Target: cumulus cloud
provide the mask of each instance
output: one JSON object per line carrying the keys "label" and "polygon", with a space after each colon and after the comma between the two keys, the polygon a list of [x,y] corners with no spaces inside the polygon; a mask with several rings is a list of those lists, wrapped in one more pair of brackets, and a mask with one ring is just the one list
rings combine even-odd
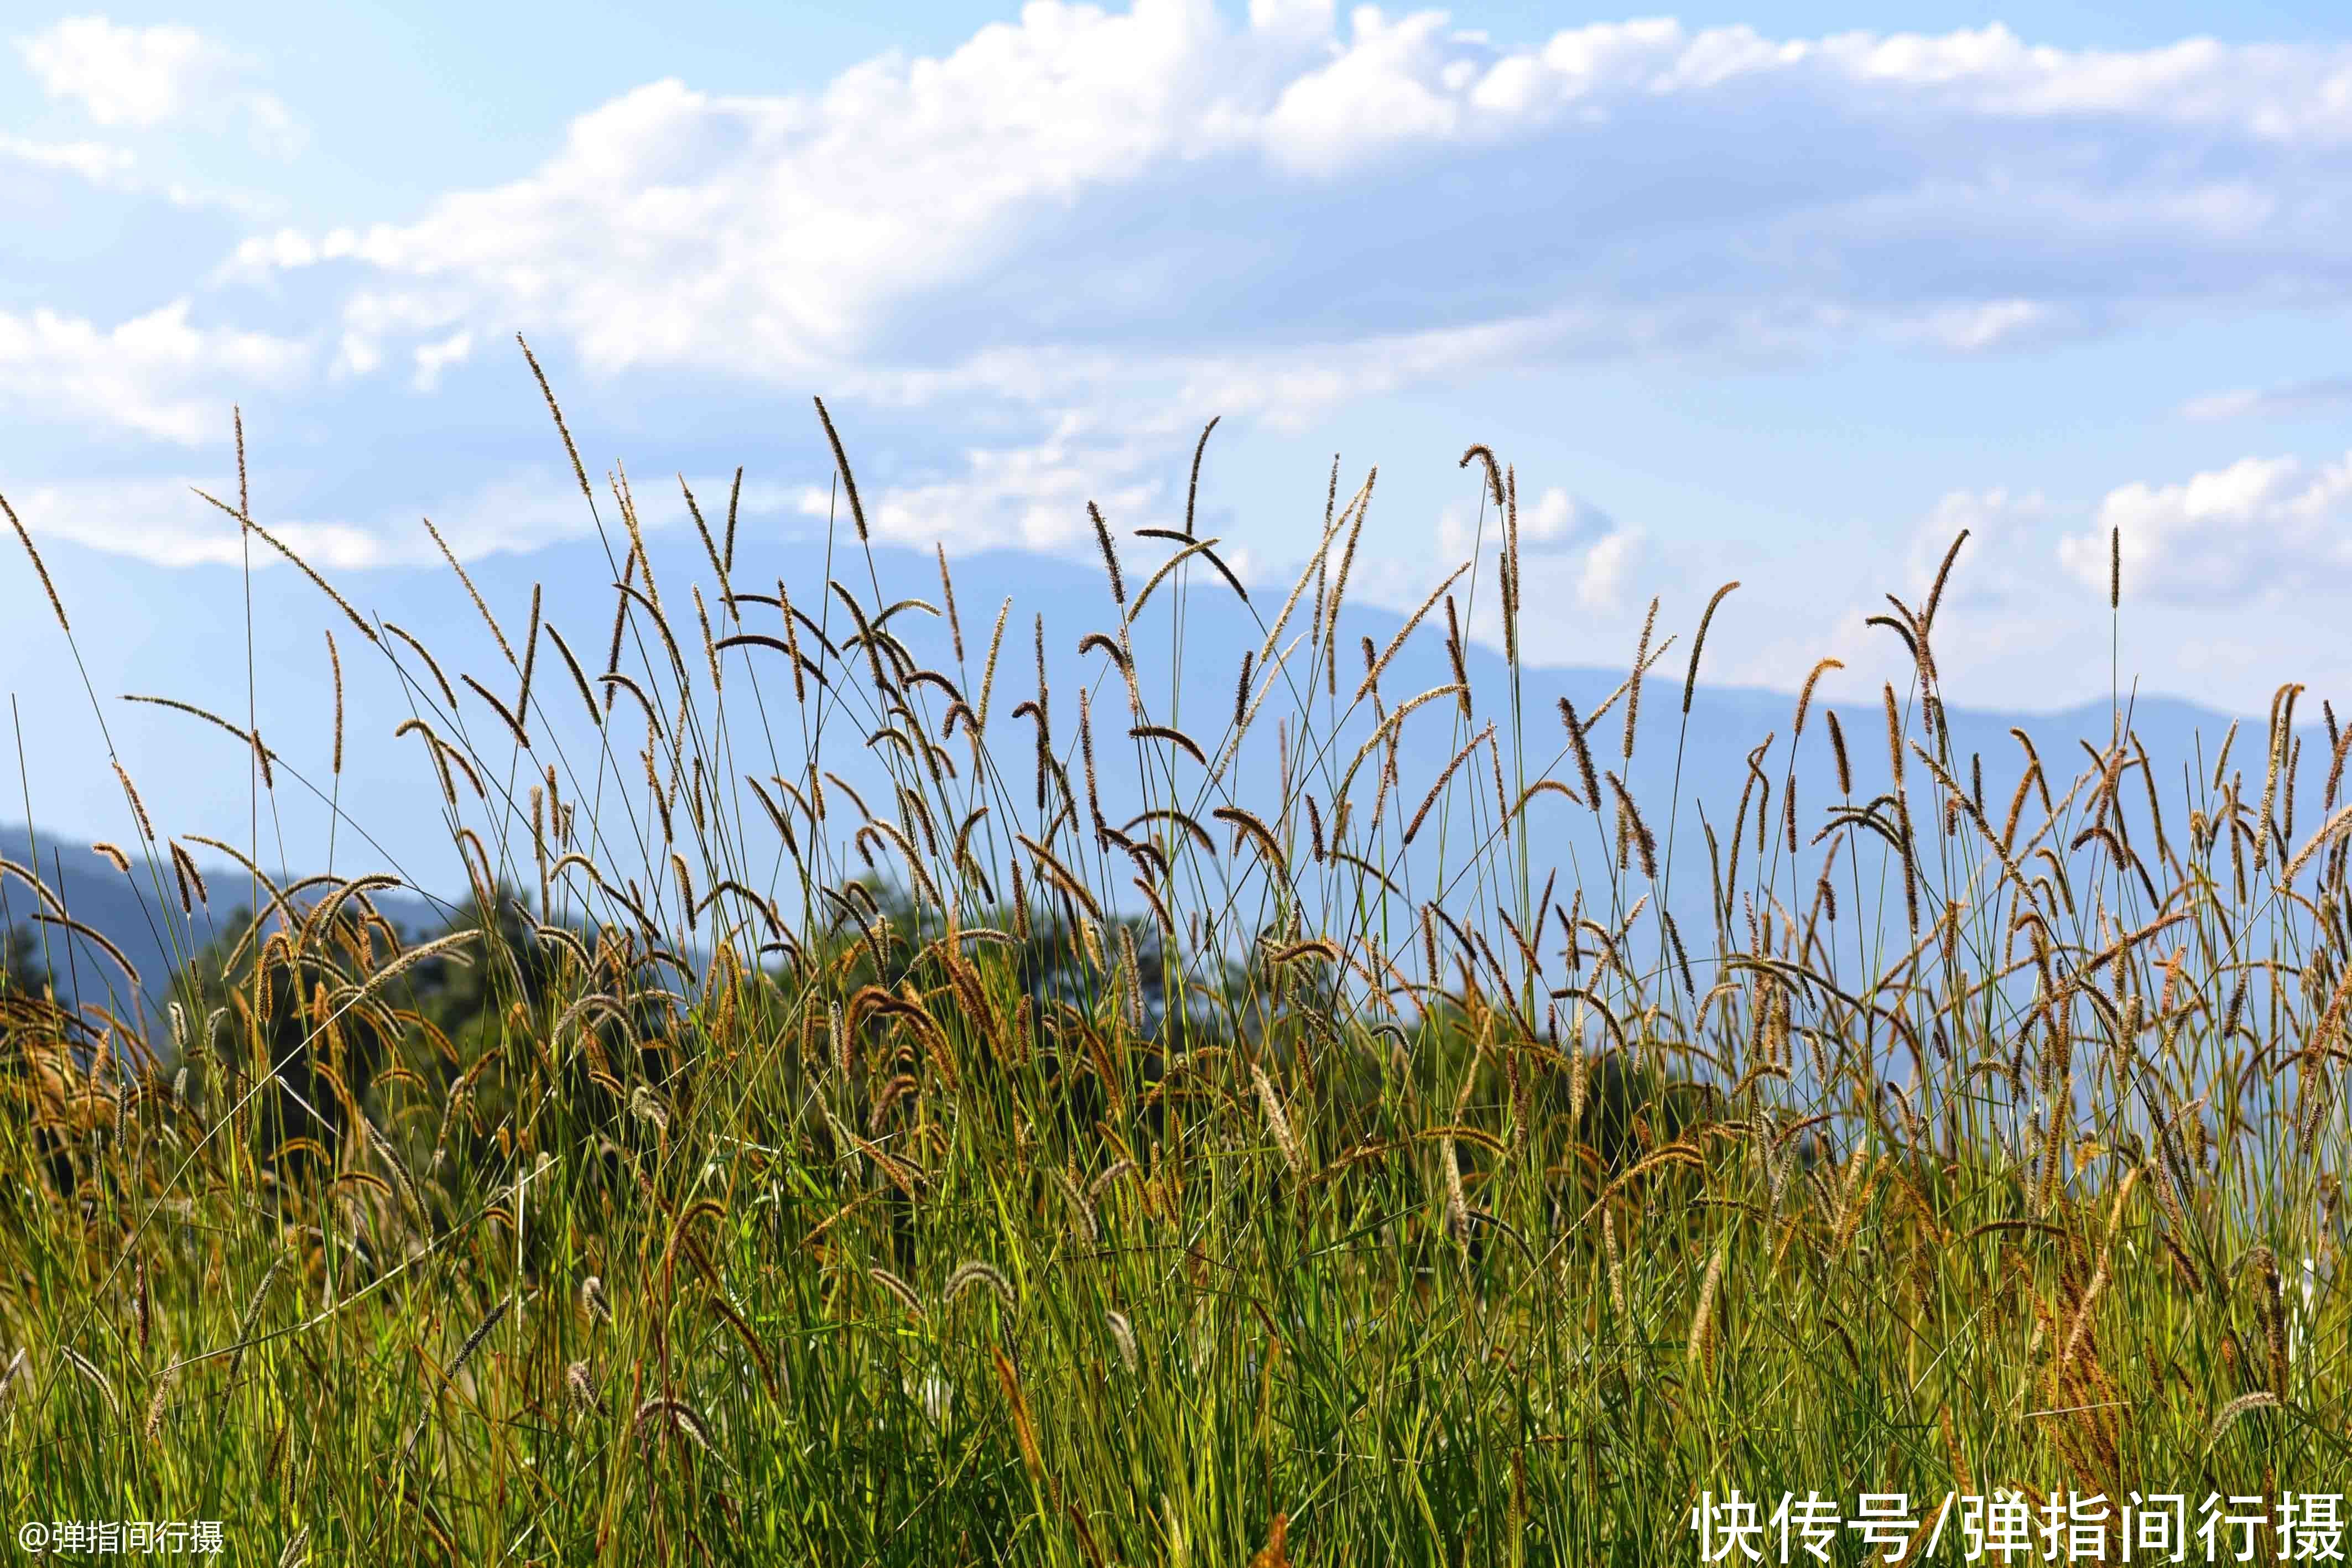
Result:
{"label": "cumulus cloud", "polygon": [[[1171,520],[1159,513],[1167,486],[1144,470],[1165,455],[1115,433],[1100,418],[1068,412],[1042,442],[998,448],[969,448],[951,470],[860,493],[868,527],[874,538],[900,544],[927,545],[937,539],[956,549],[1010,545],[1038,550],[1065,549],[1093,538],[1086,504],[1093,500],[1119,530]],[[845,525],[850,516],[848,501],[819,485],[802,488],[794,507],[803,518],[823,519],[831,512]]]}
{"label": "cumulus cloud", "polygon": [[[1622,610],[1629,586],[1643,559],[1643,538],[1586,498],[1554,486],[1520,507],[1519,525],[1523,601],[1571,601],[1588,611],[1606,613]],[[1481,548],[1490,551],[1501,548],[1503,528],[1489,502],[1483,510],[1475,504],[1454,503],[1441,511],[1437,530],[1437,561],[1444,571]],[[1499,640],[1498,621],[1490,631]]]}
{"label": "cumulus cloud", "polygon": [[2313,580],[2334,580],[2352,561],[2352,452],[2339,460],[2313,463],[2294,456],[2252,457],[2170,481],[2137,480],[2109,488],[2095,506],[2059,506],[2039,492],[1957,491],[1946,495],[1911,533],[1905,569],[1916,608],[1931,589],[1945,556],[1964,528],[1969,536],[1957,559],[1941,603],[2032,618],[2059,601],[2105,604],[2115,549],[2120,552],[2122,591],[2127,601],[2183,609],[2213,608],[2301,594]]}
{"label": "cumulus cloud", "polygon": [[[2042,494],[1996,487],[1981,491],[1953,491],[1944,495],[1913,531],[1906,567],[1914,611],[1923,610],[1948,556],[1952,562],[1938,605],[1994,606],[2032,599],[2047,587],[2061,514]],[[1950,553],[1964,531],[1968,536],[1956,557]]]}
{"label": "cumulus cloud", "polygon": [[[1083,550],[1087,498],[1126,526],[1181,510],[1181,454],[1209,412],[1281,433],[1368,397],[1606,360],[1778,363],[1863,345],[1927,355],[1990,355],[2190,313],[2337,298],[2352,241],[2331,217],[2352,193],[2352,47],[2181,46],[2125,52],[2036,47],[2005,28],[1803,38],[1659,20],[1596,25],[1514,42],[1328,0],[1139,0],[1124,11],[1038,0],[937,58],[879,57],[807,94],[728,96],[663,79],[579,115],[548,160],[508,183],[451,192],[414,217],[333,227],[280,226],[245,240],[217,277],[272,282],[332,318],[310,323],[329,377],[446,389],[445,371],[519,329],[601,379],[678,371],[825,391],[838,415],[924,408],[930,426],[977,424],[986,443],[943,458],[929,449],[869,476],[868,516],[883,537]],[[109,124],[163,124],[197,112],[192,84],[227,57],[198,35],[78,19],[22,45],[47,89]],[[1562,491],[1525,507],[1525,542],[1563,604],[1621,606],[1644,559],[1643,535]],[[2057,527],[2034,499],[1990,490],[1955,500],[1988,532],[1959,567],[1960,591],[1990,593],[1999,528],[2048,569]],[[1962,517],[1935,518],[1937,559]]]}
{"label": "cumulus cloud", "polygon": [[219,129],[232,119],[240,120],[257,149],[289,157],[303,144],[303,130],[285,104],[270,93],[246,84],[251,64],[231,50],[184,26],[129,26],[96,15],[62,19],[45,30],[17,40],[18,54],[49,99],[75,103],[97,125],[144,131],[187,121]]}
{"label": "cumulus cloud", "polygon": [[[1522,507],[1518,521],[1521,550],[1524,556],[1559,554],[1583,549],[1619,529],[1612,517],[1587,499],[1555,486]],[[1467,555],[1477,544],[1481,508],[1456,502],[1441,514],[1438,534],[1439,553],[1451,562]],[[1484,538],[1490,547],[1502,538],[1502,526],[1490,503],[1484,509]]]}
{"label": "cumulus cloud", "polygon": [[190,445],[221,437],[228,428],[229,396],[222,391],[223,382],[285,386],[299,375],[309,352],[300,342],[259,332],[198,326],[190,321],[192,302],[184,298],[108,329],[40,308],[25,316],[0,309],[0,399],[16,403],[20,412],[67,413],[92,423]]}
{"label": "cumulus cloud", "polygon": [[2338,580],[2352,558],[2352,452],[2340,460],[2312,465],[2295,457],[2244,458],[2222,469],[2200,472],[2185,481],[2163,485],[2136,482],[2111,490],[2099,505],[2093,530],[2061,540],[2058,559],[2074,578],[2105,591],[2110,568],[2110,530],[2119,530],[2123,591],[2128,597],[2187,605],[2220,606],[2303,592],[2314,580]]}
{"label": "cumulus cloud", "polygon": [[1583,553],[1573,581],[1576,601],[1590,611],[1607,612],[1622,610],[1627,602],[1627,590],[1643,556],[1643,538],[1638,532],[1620,529],[1606,536]]}
{"label": "cumulus cloud", "polygon": [[555,157],[517,182],[449,195],[416,222],[256,236],[238,256],[252,270],[347,262],[368,270],[377,302],[420,289],[478,319],[558,331],[596,369],[716,363],[761,379],[951,374],[988,355],[1051,358],[1073,341],[1117,345],[1125,362],[1226,364],[1279,410],[1345,384],[1332,351],[1381,336],[1430,348],[1407,380],[1548,359],[1699,352],[1771,358],[1865,339],[1967,355],[2091,331],[2190,300],[2332,295],[2349,243],[2332,222],[2352,141],[2352,50],[2190,44],[2125,54],[2033,47],[2001,26],[1936,36],[1850,34],[1810,41],[1658,20],[1580,27],[1517,48],[1446,28],[1443,16],[1270,0],[1232,22],[1208,0],[1140,0],[1126,14],[1045,2],[939,58],[875,60],[807,96],[716,96],[663,80],[579,117]]}

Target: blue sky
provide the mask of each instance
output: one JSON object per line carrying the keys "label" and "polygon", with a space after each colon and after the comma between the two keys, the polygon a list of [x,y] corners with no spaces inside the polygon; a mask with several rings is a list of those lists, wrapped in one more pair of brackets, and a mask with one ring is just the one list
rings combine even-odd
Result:
{"label": "blue sky", "polygon": [[[0,482],[76,605],[100,606],[196,701],[244,686],[244,645],[188,607],[237,595],[236,529],[188,488],[234,489],[229,408],[245,410],[257,514],[366,604],[442,568],[417,519],[429,514],[466,556],[562,565],[555,602],[603,582],[560,549],[589,526],[513,337],[527,334],[552,375],[593,474],[624,461],[646,497],[745,473],[746,538],[806,538],[830,467],[809,394],[835,409],[882,537],[923,550],[1089,552],[1088,498],[1124,528],[1175,518],[1196,432],[1217,413],[1202,503],[1252,571],[1276,577],[1310,549],[1332,455],[1381,470],[1360,579],[1365,601],[1409,608],[1452,564],[1476,498],[1454,458],[1481,440],[1517,466],[1528,527],[1528,654],[1549,664],[1622,664],[1652,594],[1685,626],[1725,578],[1742,579],[1708,643],[1713,679],[1790,688],[1824,654],[1848,661],[1825,691],[1874,692],[1890,650],[1861,624],[1887,591],[1916,594],[1958,529],[1969,528],[1938,657],[1953,702],[2045,710],[2107,690],[2106,531],[2125,539],[2124,667],[2145,688],[2257,714],[2282,680],[2341,691],[2352,456],[2345,299],[2352,267],[2352,29],[2319,5],[1916,6],[1892,32],[1881,5],[1717,5],[1665,21],[1511,3],[1420,13],[1271,0],[1071,6],[212,5],[12,15],[1,47]],[[0,570],[0,685],[55,724],[62,664],[30,574],[14,559]],[[68,825],[87,780],[55,783]]]}

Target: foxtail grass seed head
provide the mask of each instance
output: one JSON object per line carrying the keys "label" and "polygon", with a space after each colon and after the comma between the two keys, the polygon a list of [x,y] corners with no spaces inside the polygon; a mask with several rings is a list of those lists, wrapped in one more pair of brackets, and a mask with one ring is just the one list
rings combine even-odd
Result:
{"label": "foxtail grass seed head", "polygon": [[0,496],[0,511],[5,511],[22,546],[33,566],[61,629],[70,636],[70,624],[47,567],[26,528],[4,496]]}
{"label": "foxtail grass seed head", "polygon": [[925,1309],[920,1296],[914,1287],[891,1270],[879,1266],[870,1266],[867,1270],[868,1277],[887,1294],[896,1300],[910,1316],[920,1318],[925,1315]]}
{"label": "foxtail grass seed head", "polygon": [[1136,1337],[1129,1318],[1116,1310],[1106,1310],[1105,1321],[1118,1351],[1121,1364],[1127,1371],[1133,1372],[1139,1366],[1140,1358]]}
{"label": "foxtail grass seed head", "polygon": [[567,1395],[574,1406],[585,1414],[602,1418],[609,1413],[598,1391],[588,1361],[572,1362],[566,1368],[565,1379]]}
{"label": "foxtail grass seed head", "polygon": [[191,915],[197,904],[209,905],[208,892],[201,873],[193,858],[176,841],[171,841],[168,845],[184,915]]}
{"label": "foxtail grass seed head", "polygon": [[[327,580],[289,547],[265,528],[247,518],[244,522],[245,530],[261,538],[294,565],[344,613],[352,624],[370,641],[380,644],[381,639],[373,628]],[[225,512],[229,509],[224,504],[198,489],[196,495]]]}
{"label": "foxtail grass seed head", "polygon": [[1791,737],[1792,751],[1797,741],[1801,737],[1816,685],[1823,674],[1830,670],[1844,668],[1843,661],[1825,657],[1818,662],[1809,673],[1801,688],[1796,711]]}
{"label": "foxtail grass seed head", "polygon": [[1660,601],[1654,596],[1645,616],[1627,690],[1627,707],[1622,752],[1622,758],[1630,763],[1635,746],[1637,716],[1643,680],[1648,660],[1648,652]]}
{"label": "foxtail grass seed head", "polygon": [[1852,778],[1847,751],[1839,718],[1834,709],[1826,709],[1824,716],[1831,737],[1840,793],[1850,797],[1852,793]]}
{"label": "foxtail grass seed head", "polygon": [[1364,682],[1356,695],[1358,701],[1373,693],[1381,674],[1402,649],[1413,632],[1459,579],[1470,570],[1471,563],[1465,561],[1435,587],[1395,635],[1368,670]]}
{"label": "foxtail grass seed head", "polygon": [[[1622,824],[1621,833],[1630,836],[1638,852],[1643,875],[1654,879],[1657,873],[1654,838],[1641,818],[1633,798],[1614,772],[1608,772],[1605,779],[1619,805]],[[1624,859],[1621,850],[1621,866]]]}
{"label": "foxtail grass seed head", "polygon": [[331,772],[339,776],[342,770],[344,718],[344,698],[342,673],[338,651],[331,630],[324,633],[330,657],[333,695],[333,720]]}
{"label": "foxtail grass seed head", "polygon": [[[694,584],[691,589],[714,694],[723,689],[723,674],[706,604],[699,584]],[[529,677],[528,663],[525,673],[525,690],[527,695]]]}
{"label": "foxtail grass seed head", "polygon": [[475,1354],[514,1304],[515,1297],[509,1293],[498,1301],[467,1337],[448,1364],[445,1377],[453,1381],[470,1361]]}
{"label": "foxtail grass seed head", "polygon": [[1285,1160],[1297,1176],[1304,1177],[1307,1173],[1304,1153],[1272,1083],[1261,1067],[1252,1064],[1251,1071],[1269,1130]]}
{"label": "foxtail grass seed head", "polygon": [[152,1447],[160,1436],[170,1394],[180,1375],[180,1367],[174,1365],[167,1367],[157,1378],[142,1425],[142,1437]]}
{"label": "foxtail grass seed head", "polygon": [[2209,1454],[2231,1427],[2243,1416],[2253,1411],[2279,1407],[2283,1402],[2280,1395],[2267,1390],[2260,1390],[2242,1395],[2226,1405],[2218,1412],[2209,1428],[2204,1448]]}
{"label": "foxtail grass seed head", "polygon": [[1467,447],[1457,464],[1457,468],[1466,468],[1475,458],[1483,462],[1484,473],[1487,482],[1486,488],[1494,505],[1499,509],[1506,503],[1503,476],[1492,448],[1481,443]]}
{"label": "foxtail grass seed head", "polygon": [[1409,845],[1416,836],[1455,771],[1478,747],[1494,739],[1495,723],[1491,720],[1458,751],[1441,772],[1412,820],[1403,836],[1403,841]]}
{"label": "foxtail grass seed head", "polygon": [[829,413],[820,397],[814,400],[833,454],[850,504],[855,528],[861,544],[868,540],[868,528],[852,470],[842,443]]}
{"label": "foxtail grass seed head", "polygon": [[[1700,660],[1713,616],[1723,599],[1740,586],[1738,580],[1732,580],[1718,588],[1706,605],[1695,637],[1683,695],[1682,712],[1686,716],[1690,712]],[[1810,680],[1807,690],[1810,695]]]}
{"label": "foxtail grass seed head", "polygon": [[1192,464],[1188,489],[1184,533],[1188,540],[1195,536],[1195,516],[1200,471],[1208,439],[1221,419],[1220,415],[1212,417],[1201,433]]}
{"label": "foxtail grass seed head", "polygon": [[513,711],[521,723],[529,723],[530,705],[540,632],[541,627],[541,585],[534,582],[523,655],[520,685]]}
{"label": "foxtail grass seed head", "polygon": [[1472,1219],[1466,1200],[1456,1140],[1449,1135],[1440,1140],[1441,1166],[1444,1181],[1447,1228],[1456,1246],[1467,1248],[1471,1237]]}
{"label": "foxtail grass seed head", "polygon": [[234,1383],[237,1369],[275,1282],[288,1264],[288,1254],[281,1250],[275,1255],[251,1296],[240,1320],[227,1364],[228,1379]]}
{"label": "foxtail grass seed head", "polygon": [[130,804],[142,838],[150,842],[154,841],[156,836],[151,820],[135,786],[119,760],[113,762],[113,767]]}
{"label": "foxtail grass seed head", "polygon": [[1517,628],[1519,618],[1520,559],[1516,468],[1514,465],[1507,476],[1506,542],[1502,557],[1503,612],[1507,661],[1515,669],[1518,663]]}
{"label": "foxtail grass seed head", "polygon": [[1115,602],[1123,609],[1126,603],[1126,594],[1123,576],[1112,536],[1097,506],[1089,499],[1087,507],[1106,568]]}
{"label": "foxtail grass seed head", "polygon": [[517,340],[539,386],[561,436],[584,497],[593,506],[594,497],[583,464],[550,384],[533,352],[519,331]]}
{"label": "foxtail grass seed head", "polygon": [[738,517],[744,469],[740,465],[735,471],[730,487],[729,506],[724,530],[723,551],[721,565],[722,580],[731,576],[734,565]]}
{"label": "foxtail grass seed head", "polygon": [[953,1270],[941,1289],[940,1300],[950,1305],[972,1291],[984,1291],[995,1297],[1003,1310],[1010,1312],[1017,1303],[1016,1294],[1009,1280],[992,1265],[982,1260],[973,1260],[963,1262]]}
{"label": "foxtail grass seed head", "polygon": [[656,1397],[643,1402],[632,1420],[633,1436],[642,1438],[653,1430],[665,1430],[683,1436],[697,1450],[714,1458],[718,1458],[708,1423],[694,1406],[682,1399]]}
{"label": "foxtail grass seed head", "polygon": [[1584,727],[1572,703],[1565,696],[1559,699],[1559,712],[1576,764],[1585,803],[1596,815],[1601,810],[1597,772],[1587,744]]}
{"label": "foxtail grass seed head", "polygon": [[428,517],[422,520],[425,528],[462,584],[509,665],[520,673],[520,664],[502,630],[457,556]]}
{"label": "foxtail grass seed head", "polygon": [[943,543],[938,543],[936,549],[943,598],[950,628],[954,657],[959,666],[962,664],[965,655],[963,640],[951,579]]}
{"label": "foxtail grass seed head", "polygon": [[1457,701],[1461,712],[1465,720],[1472,716],[1470,685],[1465,661],[1465,653],[1460,624],[1454,597],[1449,594],[1445,601],[1448,626],[1446,648],[1457,693]]}
{"label": "foxtail grass seed head", "polygon": [[[1325,644],[1328,694],[1336,697],[1338,678],[1338,623],[1364,521],[1364,511],[1360,509],[1350,529],[1324,612]],[[1369,673],[1374,661],[1371,640],[1366,636],[1363,640],[1365,662]],[[1336,482],[1337,460],[1335,455],[1334,477]]]}
{"label": "foxtail grass seed head", "polygon": [[1711,1368],[1714,1362],[1714,1329],[1715,1305],[1734,1231],[1727,1225],[1710,1260],[1702,1281],[1685,1346],[1685,1370],[1695,1376]]}

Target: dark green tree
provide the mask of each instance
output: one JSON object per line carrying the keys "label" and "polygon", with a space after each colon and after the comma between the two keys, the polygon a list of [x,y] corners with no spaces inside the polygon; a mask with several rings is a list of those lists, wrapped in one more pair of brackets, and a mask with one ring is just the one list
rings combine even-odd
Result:
{"label": "dark green tree", "polygon": [[38,939],[29,926],[21,925],[0,933],[0,991],[14,990],[36,997],[42,995],[51,979],[42,957]]}

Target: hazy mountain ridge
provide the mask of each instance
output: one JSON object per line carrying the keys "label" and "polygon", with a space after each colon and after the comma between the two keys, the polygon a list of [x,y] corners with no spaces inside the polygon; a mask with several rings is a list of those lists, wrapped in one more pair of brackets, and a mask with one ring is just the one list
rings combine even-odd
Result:
{"label": "hazy mountain ridge", "polygon": [[[1026,824],[1032,805],[1027,722],[1012,711],[1034,691],[1043,612],[1056,753],[1077,777],[1078,691],[1089,691],[1106,817],[1114,824],[1146,805],[1140,777],[1149,767],[1160,803],[1233,801],[1263,812],[1279,799],[1281,727],[1307,695],[1309,651],[1264,655],[1287,583],[1266,583],[1246,603],[1202,569],[1170,580],[1128,631],[1146,718],[1181,727],[1213,757],[1229,734],[1245,653],[1255,660],[1252,700],[1267,692],[1239,753],[1214,780],[1163,746],[1129,740],[1129,695],[1114,665],[1080,639],[1097,629],[1117,629],[1122,611],[1099,564],[987,550],[952,562],[961,658],[935,560],[929,553],[877,547],[870,574],[854,542],[743,538],[734,581],[747,593],[779,575],[804,586],[794,601],[840,636],[844,619],[835,595],[814,591],[829,568],[864,599],[935,601],[943,613],[899,615],[892,629],[980,705],[990,707],[990,746],[1004,770],[992,830]],[[333,862],[340,872],[391,870],[451,901],[464,897],[466,877],[447,842],[430,767],[394,723],[419,710],[463,740],[468,717],[485,762],[510,744],[469,696],[453,727],[411,655],[404,688],[310,584],[283,570],[256,574],[262,724],[281,765],[274,807],[287,824],[285,859],[299,866],[326,862],[324,795],[329,717],[335,712],[319,628],[339,632],[351,695],[345,772],[333,787],[345,817]],[[1596,769],[1617,772],[1656,836],[1664,899],[1695,950],[1709,946],[1707,839],[1727,858],[1751,748],[1773,737],[1760,768],[1771,787],[1765,857],[1784,861],[1783,781],[1793,775],[1804,865],[1776,870],[1773,884],[1801,916],[1824,851],[1810,842],[1835,796],[1829,713],[1844,729],[1855,802],[1890,786],[1884,703],[1877,696],[1816,697],[1791,769],[1795,693],[1752,686],[1699,685],[1683,713],[1684,646],[1677,645],[1643,681],[1634,756],[1624,758],[1624,699],[1592,726],[1588,738]],[[1465,716],[1451,700],[1425,705],[1402,726],[1384,866],[1412,900],[1452,896],[1447,873],[1470,831],[1489,831],[1496,813],[1487,764],[1458,769],[1446,805],[1410,849],[1400,846],[1402,826],[1465,742],[1491,718],[1512,789],[1546,772],[1580,788],[1557,705],[1565,696],[1589,720],[1626,680],[1626,666],[1523,667],[1516,727],[1505,705],[1510,674],[1503,657],[1475,643],[1465,650],[1472,711]],[[532,770],[554,760],[565,799],[604,801],[604,859],[625,871],[640,853],[625,820],[635,738],[616,731],[599,737],[552,658],[540,660],[532,752],[489,770],[494,801],[528,792]],[[1986,812],[1998,824],[2026,765],[2012,727],[2033,737],[2057,798],[2086,759],[2077,740],[2103,748],[2113,731],[2110,703],[2095,698],[2051,714],[1954,706],[1948,711],[1954,771],[1965,788],[1981,768]],[[160,749],[128,757],[160,829],[244,820],[247,759],[231,741],[152,707],[119,729]],[[143,864],[127,879],[81,841],[42,838],[35,856],[73,915],[116,941],[150,983],[172,967],[166,907],[177,917],[169,864],[151,886]],[[528,556],[494,556],[471,569],[487,602],[509,622],[549,583],[546,612],[592,648],[610,622],[607,570],[595,539],[573,540]],[[490,677],[493,687],[514,678],[460,586],[443,573],[348,574],[343,586],[354,604],[422,630],[454,679],[463,671]],[[2215,755],[2232,722],[2244,726],[2233,766],[2260,775],[2260,721],[2168,697],[2138,696],[2130,721],[2147,746],[2174,839],[2186,837],[2185,778],[2207,785]],[[1337,782],[1375,721],[1368,709],[1339,723],[1362,680],[1361,642],[1383,651],[1405,618],[1387,609],[1347,608],[1339,618],[1338,681],[1318,683],[1315,727],[1322,752],[1292,759],[1294,788],[1331,813]],[[737,773],[802,768],[815,709],[796,711],[781,658],[761,648],[730,656],[724,706]],[[1605,883],[1614,851],[1601,831],[1614,831],[1604,783],[1602,821],[1588,810],[1540,797],[1528,806],[1532,883],[1558,870],[1562,901],[1580,879]],[[1390,706],[1454,680],[1442,608],[1423,622],[1381,673],[1380,693]],[[205,695],[203,668],[164,649],[97,677],[102,689]],[[797,896],[780,849],[754,806],[743,805],[745,881],[763,892]],[[82,822],[127,814],[99,761],[71,782],[64,772],[34,780],[53,800],[64,788]],[[691,530],[661,529],[648,537],[662,580],[679,586],[709,571]],[[825,766],[890,800],[889,782],[872,749],[825,746]],[[214,921],[250,899],[242,870],[211,870]],[[863,732],[880,720],[840,697],[863,683],[863,671],[826,699],[835,718]],[[436,923],[425,899],[380,899],[388,916],[413,929]],[[1010,600],[991,704],[977,701],[999,608]],[[33,913],[32,894],[0,878],[0,920],[22,924]],[[86,946],[55,967],[66,983],[108,962]],[[1295,607],[1274,643],[1313,630],[1312,592]],[[1360,823],[1379,778],[1366,763],[1349,793]],[[1907,758],[1907,786],[1915,809],[1933,792],[1926,769]],[[0,852],[21,861],[27,844],[23,826],[0,827]],[[1153,559],[1127,545],[1129,591],[1149,578]],[[1898,690],[1908,741],[1921,737],[1913,686]],[[775,632],[774,609],[745,604],[744,629]],[[2147,815],[2146,790],[2121,792],[2135,834]],[[529,864],[527,814],[504,818]],[[1711,643],[1738,638],[1737,616],[1717,622]],[[225,619],[215,630],[241,646],[242,624]],[[1740,868],[1752,875],[1758,823]],[[1635,872],[1620,906],[1647,885]]]}
{"label": "hazy mountain ridge", "polygon": [[[222,934],[234,934],[230,915],[256,905],[249,874],[241,869],[201,862],[211,896],[208,904],[198,905],[184,932],[168,856],[157,852],[161,902],[138,843],[119,844],[132,860],[127,875],[87,843],[73,843],[15,824],[0,824],[0,856],[21,865],[37,862],[41,878],[72,918],[103,934],[135,965],[151,1009],[167,979],[186,958],[189,937],[199,946]],[[37,896],[12,875],[0,874],[0,931],[29,927],[36,959],[47,962],[61,993],[90,1000],[121,997],[120,971],[94,946],[52,924],[32,922]],[[439,917],[431,900],[402,890],[373,894],[380,912],[407,936],[436,926]],[[272,872],[280,887],[299,878]]]}

